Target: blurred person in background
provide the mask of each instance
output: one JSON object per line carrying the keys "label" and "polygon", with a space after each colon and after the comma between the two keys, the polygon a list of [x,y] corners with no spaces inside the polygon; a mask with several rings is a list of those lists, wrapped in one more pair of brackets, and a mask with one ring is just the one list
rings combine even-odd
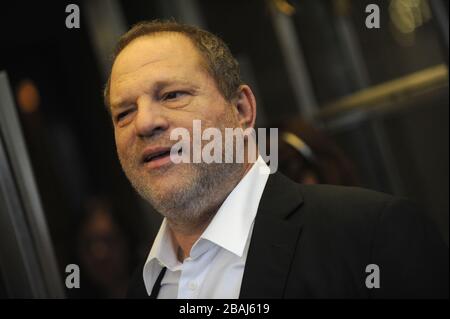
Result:
{"label": "blurred person in background", "polygon": [[133,254],[131,250],[131,235],[126,230],[123,222],[118,222],[117,217],[113,215],[111,208],[107,201],[99,198],[93,198],[87,203],[84,215],[80,218],[78,227],[76,227],[76,252],[79,262],[81,278],[80,288],[70,292],[69,296],[74,293],[73,297],[90,298],[121,298],[125,296],[127,285],[130,275],[130,271],[133,261]]}
{"label": "blurred person in background", "polygon": [[295,118],[284,122],[279,127],[279,160],[278,165],[279,171],[299,183],[308,184],[326,184],[350,186],[359,186],[359,181],[352,162],[332,139],[324,132],[310,124],[300,118]]}

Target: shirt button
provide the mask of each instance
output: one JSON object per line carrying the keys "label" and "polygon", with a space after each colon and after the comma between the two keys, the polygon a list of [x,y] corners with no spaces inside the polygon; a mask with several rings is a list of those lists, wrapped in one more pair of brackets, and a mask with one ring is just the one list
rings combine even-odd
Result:
{"label": "shirt button", "polygon": [[191,290],[196,290],[197,288],[197,283],[192,281],[190,283],[189,281],[188,288]]}

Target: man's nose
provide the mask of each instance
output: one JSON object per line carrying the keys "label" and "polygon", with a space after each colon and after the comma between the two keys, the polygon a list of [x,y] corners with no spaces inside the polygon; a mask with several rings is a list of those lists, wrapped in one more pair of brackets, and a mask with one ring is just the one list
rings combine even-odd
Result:
{"label": "man's nose", "polygon": [[150,97],[146,96],[141,96],[137,101],[137,116],[134,123],[135,123],[136,134],[140,137],[145,138],[154,136],[159,134],[163,132],[168,129],[169,125],[168,121],[164,115],[163,112],[162,106],[158,105],[158,103],[152,102]]}

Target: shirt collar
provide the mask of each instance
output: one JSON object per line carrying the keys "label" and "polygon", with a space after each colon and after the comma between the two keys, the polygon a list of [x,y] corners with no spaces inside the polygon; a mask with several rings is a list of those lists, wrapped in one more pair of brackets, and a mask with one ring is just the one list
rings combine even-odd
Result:
{"label": "shirt collar", "polygon": [[[255,218],[263,191],[269,175],[267,173],[268,167],[260,155],[257,160],[248,172],[228,196],[225,200],[212,220],[206,229],[200,237],[200,239],[205,239],[231,252],[240,257],[242,257],[253,222]],[[193,257],[198,254],[196,251],[196,244],[192,250]]]}
{"label": "shirt collar", "polygon": [[146,261],[143,270],[143,274],[144,282],[148,295],[150,295],[159,273],[163,267],[165,267],[172,271],[176,271],[181,269],[181,264],[177,258],[172,239],[167,223],[167,219],[164,218],[162,223]]}
{"label": "shirt collar", "polygon": [[167,220],[168,219],[164,218],[160,228],[154,242],[151,250],[147,259],[147,262],[151,261],[155,259],[163,266],[168,268],[173,271],[180,263],[178,260],[176,252],[174,248],[173,240],[168,225]]}

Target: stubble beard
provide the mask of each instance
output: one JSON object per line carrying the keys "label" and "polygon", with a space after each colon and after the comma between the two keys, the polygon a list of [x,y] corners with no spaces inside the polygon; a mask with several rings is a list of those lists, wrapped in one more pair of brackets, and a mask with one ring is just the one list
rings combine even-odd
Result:
{"label": "stubble beard", "polygon": [[[187,163],[173,164],[151,171],[144,171],[140,164],[132,165],[138,161],[122,158],[119,153],[120,162],[125,173],[135,190],[174,226],[180,229],[192,229],[204,225],[213,217],[224,200],[245,173],[245,165],[241,163]],[[171,185],[165,182],[164,177],[171,174],[169,180],[176,181]],[[226,155],[222,154],[224,160]]]}

